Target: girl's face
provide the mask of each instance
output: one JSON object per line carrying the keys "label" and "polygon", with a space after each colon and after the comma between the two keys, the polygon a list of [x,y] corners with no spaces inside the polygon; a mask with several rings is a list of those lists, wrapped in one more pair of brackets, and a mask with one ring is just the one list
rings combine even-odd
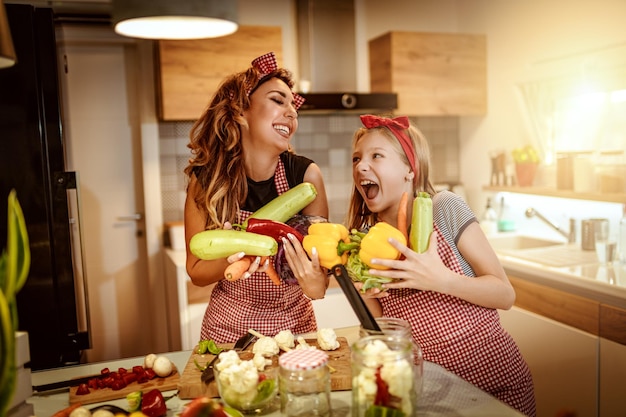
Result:
{"label": "girl's face", "polygon": [[397,151],[392,145],[389,139],[377,130],[371,130],[363,135],[357,142],[353,150],[353,178],[355,186],[369,209],[374,213],[378,213],[378,218],[395,226],[397,222],[398,205],[403,192],[407,192],[409,196],[413,196],[412,184],[413,174],[408,166],[401,158]]}
{"label": "girl's face", "polygon": [[248,127],[242,130],[244,143],[248,143],[258,149],[276,149],[277,154],[289,149],[290,140],[298,127],[297,113],[293,101],[293,94],[288,86],[281,79],[273,78],[260,85],[250,96],[250,107],[242,113],[248,123]]}

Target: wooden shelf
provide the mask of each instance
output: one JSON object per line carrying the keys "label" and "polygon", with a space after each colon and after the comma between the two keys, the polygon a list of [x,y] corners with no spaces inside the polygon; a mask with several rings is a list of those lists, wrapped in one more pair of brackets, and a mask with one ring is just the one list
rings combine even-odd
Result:
{"label": "wooden shelf", "polygon": [[552,188],[542,187],[499,186],[483,186],[483,191],[502,192],[506,192],[544,196],[564,198],[607,202],[616,203],[626,203],[626,193],[595,193],[587,192],[583,193],[565,190],[557,190]]}

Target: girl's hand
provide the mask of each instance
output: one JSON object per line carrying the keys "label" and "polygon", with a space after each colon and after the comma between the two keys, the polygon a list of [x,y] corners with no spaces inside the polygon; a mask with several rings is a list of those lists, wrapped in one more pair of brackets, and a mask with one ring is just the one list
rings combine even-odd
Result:
{"label": "girl's hand", "polygon": [[320,266],[319,257],[315,247],[310,259],[298,239],[291,234],[288,234],[288,239],[283,238],[282,241],[285,253],[285,258],[293,274],[298,281],[305,295],[312,299],[318,299],[323,298],[329,283],[329,279],[326,270]]}
{"label": "girl's hand", "polygon": [[421,254],[419,254],[394,239],[389,239],[390,244],[400,251],[405,258],[401,260],[372,259],[373,264],[388,266],[390,270],[370,270],[370,273],[389,278],[393,278],[395,282],[384,284],[383,287],[388,289],[397,288],[410,288],[428,291],[432,291],[445,292],[446,281],[455,275],[443,263],[440,258],[437,251],[437,232],[433,232],[430,238],[428,250]]}

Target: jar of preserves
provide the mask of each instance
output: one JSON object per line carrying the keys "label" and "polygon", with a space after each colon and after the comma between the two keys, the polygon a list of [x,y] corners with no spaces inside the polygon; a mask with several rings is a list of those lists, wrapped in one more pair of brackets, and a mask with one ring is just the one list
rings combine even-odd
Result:
{"label": "jar of preserves", "polygon": [[281,408],[282,415],[290,417],[311,416],[331,416],[330,393],[330,374],[328,366],[328,354],[322,350],[305,348],[292,350],[283,354],[279,360],[279,385]]}
{"label": "jar of preserves", "polygon": [[418,387],[418,380],[421,386],[421,377],[417,378],[412,358],[413,352],[413,343],[405,337],[384,334],[364,337],[352,344],[352,417],[360,417],[378,415],[402,415],[407,417],[416,415],[417,401],[419,392]]}

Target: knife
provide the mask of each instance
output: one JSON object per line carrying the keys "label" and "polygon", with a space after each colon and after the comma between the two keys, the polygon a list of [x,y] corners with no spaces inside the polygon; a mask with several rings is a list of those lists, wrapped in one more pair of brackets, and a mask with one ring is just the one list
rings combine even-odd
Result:
{"label": "knife", "polygon": [[87,376],[74,378],[67,380],[50,383],[46,384],[38,385],[33,385],[31,389],[35,392],[40,393],[48,391],[57,390],[70,387],[77,386],[83,383],[88,383],[90,379],[96,378],[100,378],[103,374],[96,374]]}
{"label": "knife", "polygon": [[[208,384],[214,380],[214,372],[213,367],[219,356],[218,354],[207,364],[201,375],[201,381],[206,384]],[[256,336],[250,333],[246,333],[237,340],[232,350],[238,351],[242,351],[246,349],[254,340]]]}
{"label": "knife", "polygon": [[332,267],[332,272],[344,293],[355,313],[363,328],[369,331],[382,333],[381,329],[365,303],[363,299],[354,285],[345,268],[341,263]]}

